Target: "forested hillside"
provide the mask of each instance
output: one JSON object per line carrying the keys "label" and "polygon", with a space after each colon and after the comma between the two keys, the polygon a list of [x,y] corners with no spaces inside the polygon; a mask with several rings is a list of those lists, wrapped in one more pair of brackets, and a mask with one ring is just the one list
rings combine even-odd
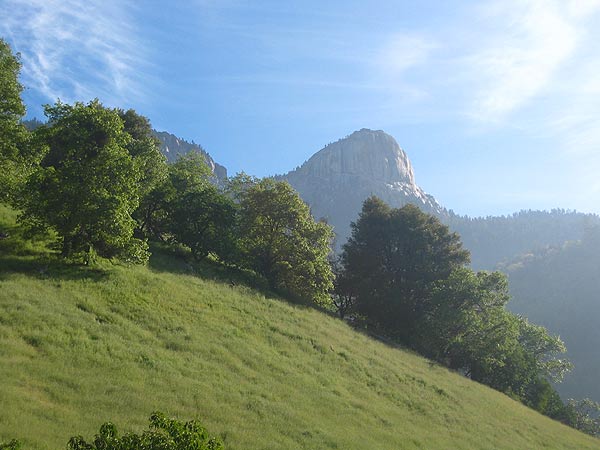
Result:
{"label": "forested hillside", "polygon": [[509,275],[510,289],[513,299],[509,305],[510,309],[524,315],[548,328],[551,332],[559,334],[569,349],[569,356],[575,365],[573,371],[558,388],[563,396],[576,398],[589,397],[600,402],[600,387],[598,383],[598,375],[600,371],[600,328],[597,323],[600,315],[600,234],[597,228],[589,230],[581,242],[573,242],[541,252],[527,255],[505,267]]}
{"label": "forested hillside", "polygon": [[0,227],[12,236],[0,241],[0,399],[0,442],[18,438],[26,449],[62,449],[71,435],[93,436],[100,424],[110,419],[124,432],[144,428],[150,412],[157,409],[183,419],[198,418],[232,450],[320,448],[357,449],[512,449],[535,448],[582,450],[599,448],[598,441],[541,415],[506,396],[407,351],[376,340],[321,311],[287,302],[273,294],[244,286],[250,280],[212,263],[192,263],[157,246],[147,267],[106,263],[92,268],[64,263],[45,247],[48,238],[32,243],[24,240],[14,222],[15,213],[0,206]]}
{"label": "forested hillside", "polygon": [[477,269],[494,270],[500,263],[506,263],[524,254],[541,250],[549,246],[559,246],[568,241],[581,240],[587,228],[600,225],[600,217],[594,214],[585,214],[559,209],[555,209],[551,211],[522,211],[506,216],[495,216],[472,218],[464,216],[450,215],[441,219],[455,231],[458,232],[466,248],[470,250],[472,266]]}

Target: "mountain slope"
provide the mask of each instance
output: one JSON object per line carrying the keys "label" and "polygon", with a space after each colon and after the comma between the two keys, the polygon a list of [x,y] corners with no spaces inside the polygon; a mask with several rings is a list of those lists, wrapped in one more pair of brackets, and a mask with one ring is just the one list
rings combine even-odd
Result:
{"label": "mountain slope", "polygon": [[600,217],[594,214],[587,214],[559,209],[548,211],[523,211],[505,216],[493,216],[474,218],[452,215],[444,221],[452,230],[458,232],[465,247],[471,251],[471,262],[474,269],[481,270],[496,270],[500,264],[504,264],[531,252],[539,253],[549,246],[560,246],[569,241],[576,241],[581,239],[588,228],[600,225]]}
{"label": "mountain slope", "polygon": [[159,140],[161,144],[160,147],[161,152],[166,156],[168,162],[175,162],[179,156],[183,156],[191,151],[196,151],[202,153],[208,165],[219,182],[224,182],[227,178],[227,169],[223,166],[215,162],[211,156],[199,145],[194,143],[190,143],[170,133],[161,130],[161,132],[154,130],[154,134]]}
{"label": "mountain slope", "polygon": [[431,363],[411,353],[385,345],[351,329],[346,323],[312,309],[296,306],[229,281],[231,274],[209,265],[194,267],[175,257],[157,250],[148,267],[107,266],[98,270],[63,265],[50,258],[41,243],[23,243],[14,224],[14,213],[0,208],[0,227],[11,236],[0,241],[0,379],[0,442],[14,437],[23,440],[25,449],[63,449],[69,436],[80,434],[90,437],[106,419],[122,425],[124,429],[142,429],[151,410],[159,409],[183,419],[199,417],[209,430],[222,436],[228,449],[454,449],[600,449],[600,442],[535,413],[507,397]]}
{"label": "mountain slope", "polygon": [[600,330],[598,323],[600,315],[600,231],[590,230],[581,241],[529,255],[507,266],[505,270],[509,275],[510,289],[513,299],[509,305],[510,309],[529,318],[533,322],[541,324],[553,333],[560,335],[568,349],[568,357],[574,364],[574,369],[557,388],[563,398],[580,398],[588,397],[600,403],[600,387],[598,383],[598,375],[600,371]]}

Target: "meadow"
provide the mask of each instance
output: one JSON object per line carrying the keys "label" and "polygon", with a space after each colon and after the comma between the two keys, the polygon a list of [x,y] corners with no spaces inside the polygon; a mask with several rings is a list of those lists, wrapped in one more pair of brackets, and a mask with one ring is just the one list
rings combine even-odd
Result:
{"label": "meadow", "polygon": [[10,235],[0,242],[0,442],[15,438],[21,440],[24,449],[64,449],[69,437],[80,434],[89,439],[107,419],[115,423],[123,431],[144,429],[151,411],[159,410],[183,420],[198,418],[212,434],[220,436],[228,449],[599,449],[600,441],[546,418],[502,394],[480,385],[410,352],[378,340],[323,311],[286,301],[263,289],[248,287],[253,278],[210,263],[191,264],[178,252],[156,246],[148,266],[128,266],[105,261],[91,268],[61,262],[49,247],[50,237],[28,241],[15,223],[16,212],[0,206],[0,229]]}

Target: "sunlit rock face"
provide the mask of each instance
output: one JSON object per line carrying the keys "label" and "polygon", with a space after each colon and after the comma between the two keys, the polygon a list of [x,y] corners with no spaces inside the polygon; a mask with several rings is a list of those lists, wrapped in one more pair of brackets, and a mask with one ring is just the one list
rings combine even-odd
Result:
{"label": "sunlit rock face", "polygon": [[314,216],[318,219],[323,218],[334,227],[337,237],[336,244],[338,248],[345,242],[350,232],[350,222],[355,221],[365,199],[374,194],[393,207],[400,207],[410,203],[417,205],[424,211],[439,215],[444,213],[444,209],[437,203],[433,197],[427,194],[416,184],[413,170],[410,161],[393,137],[380,130],[361,129],[342,139],[325,147],[314,155],[300,167],[281,177],[289,182],[309,205]]}

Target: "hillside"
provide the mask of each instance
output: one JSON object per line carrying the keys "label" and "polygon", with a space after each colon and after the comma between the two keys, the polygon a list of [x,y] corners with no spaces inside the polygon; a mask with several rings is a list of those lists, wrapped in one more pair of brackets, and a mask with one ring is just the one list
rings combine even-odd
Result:
{"label": "hillside", "polygon": [[473,218],[463,216],[451,215],[443,220],[454,231],[458,232],[465,247],[471,251],[471,266],[478,270],[496,270],[501,263],[505,266],[509,262],[522,256],[534,252],[539,254],[549,246],[562,246],[565,242],[579,240],[584,236],[586,229],[600,224],[600,217],[594,214],[587,214],[559,209],[548,211],[525,210],[506,216],[493,216]]}
{"label": "hillside", "polygon": [[132,429],[142,428],[150,411],[159,409],[183,419],[199,417],[212,433],[221,435],[228,449],[418,449],[534,449],[600,449],[600,442],[542,416],[503,395],[468,380],[411,353],[381,343],[351,329],[347,324],[315,310],[292,304],[243,286],[241,280],[209,264],[193,267],[167,252],[156,251],[148,267],[128,267],[110,264],[95,269],[67,266],[49,258],[42,241],[33,244],[23,243],[14,224],[15,213],[0,208],[0,228],[10,236],[0,241],[0,394],[0,441],[15,437],[23,441],[25,449],[63,449],[68,437],[79,433],[90,437],[102,422],[109,419]]}
{"label": "hillside", "polygon": [[527,316],[531,321],[541,324],[553,333],[560,335],[568,349],[568,355],[575,365],[573,370],[557,388],[563,398],[580,398],[589,397],[596,401],[600,401],[600,387],[598,383],[598,374],[600,370],[600,332],[598,326],[600,310],[600,233],[597,228],[596,231],[589,230],[580,242],[573,242],[559,247],[548,249],[544,252],[532,253],[508,265],[503,269],[509,274],[510,288],[513,298],[508,307],[515,312]]}

